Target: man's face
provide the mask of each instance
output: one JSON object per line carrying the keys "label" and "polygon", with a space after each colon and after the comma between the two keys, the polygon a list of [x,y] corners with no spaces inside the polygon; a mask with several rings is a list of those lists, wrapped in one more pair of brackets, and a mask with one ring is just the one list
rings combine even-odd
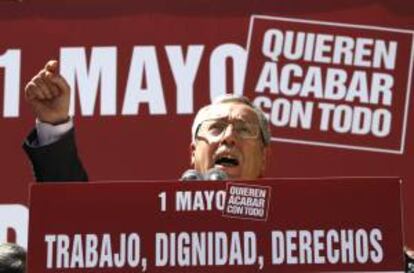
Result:
{"label": "man's face", "polygon": [[[209,107],[206,114],[208,121],[218,121],[222,124],[229,124],[218,137],[205,137],[209,134],[198,133],[195,142],[191,145],[192,155],[192,164],[196,170],[203,173],[212,168],[217,168],[221,169],[227,173],[231,179],[239,179],[252,180],[258,178],[263,174],[265,167],[267,154],[268,152],[262,141],[258,119],[254,110],[247,105],[239,102],[226,102]],[[243,134],[243,124],[253,125],[258,131],[257,136],[253,138],[246,138]]]}

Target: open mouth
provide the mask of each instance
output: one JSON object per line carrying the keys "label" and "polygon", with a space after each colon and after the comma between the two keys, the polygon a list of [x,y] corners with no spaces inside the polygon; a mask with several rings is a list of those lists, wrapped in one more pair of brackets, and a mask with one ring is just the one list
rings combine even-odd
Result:
{"label": "open mouth", "polygon": [[214,163],[216,164],[214,165],[219,165],[225,167],[235,167],[239,165],[239,160],[237,158],[226,156],[221,156],[217,158]]}

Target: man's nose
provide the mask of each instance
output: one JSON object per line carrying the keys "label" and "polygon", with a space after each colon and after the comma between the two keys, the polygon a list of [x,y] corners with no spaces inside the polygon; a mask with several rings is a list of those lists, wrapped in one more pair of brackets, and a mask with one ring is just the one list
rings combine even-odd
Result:
{"label": "man's nose", "polygon": [[235,145],[235,144],[237,140],[237,134],[235,130],[234,131],[234,126],[231,124],[229,124],[224,131],[222,136],[222,140],[220,140],[228,145],[232,145],[231,146]]}

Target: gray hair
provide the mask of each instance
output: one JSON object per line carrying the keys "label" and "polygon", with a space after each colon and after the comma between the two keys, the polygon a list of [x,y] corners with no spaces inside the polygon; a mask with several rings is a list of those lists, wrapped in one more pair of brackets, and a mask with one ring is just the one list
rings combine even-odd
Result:
{"label": "gray hair", "polygon": [[249,106],[255,112],[259,122],[259,125],[263,142],[265,146],[268,146],[270,142],[270,135],[271,137],[270,131],[269,124],[263,112],[248,99],[247,97],[234,94],[226,94],[216,97],[212,103],[200,109],[196,115],[192,125],[192,141],[195,142],[196,135],[199,127],[202,122],[209,118],[204,114],[210,107],[223,103],[232,102],[236,102],[244,104]]}
{"label": "gray hair", "polygon": [[5,244],[0,244],[0,273],[24,273],[26,265],[26,253],[25,249],[15,244],[7,243],[3,243]]}

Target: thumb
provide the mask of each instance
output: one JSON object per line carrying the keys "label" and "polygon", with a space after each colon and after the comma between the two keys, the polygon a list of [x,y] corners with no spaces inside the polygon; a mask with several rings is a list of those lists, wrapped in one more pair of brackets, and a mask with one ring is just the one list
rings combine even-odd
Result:
{"label": "thumb", "polygon": [[49,60],[45,66],[45,69],[50,72],[53,73],[57,73],[58,68],[58,64],[59,64],[57,60],[50,60],[50,62]]}

